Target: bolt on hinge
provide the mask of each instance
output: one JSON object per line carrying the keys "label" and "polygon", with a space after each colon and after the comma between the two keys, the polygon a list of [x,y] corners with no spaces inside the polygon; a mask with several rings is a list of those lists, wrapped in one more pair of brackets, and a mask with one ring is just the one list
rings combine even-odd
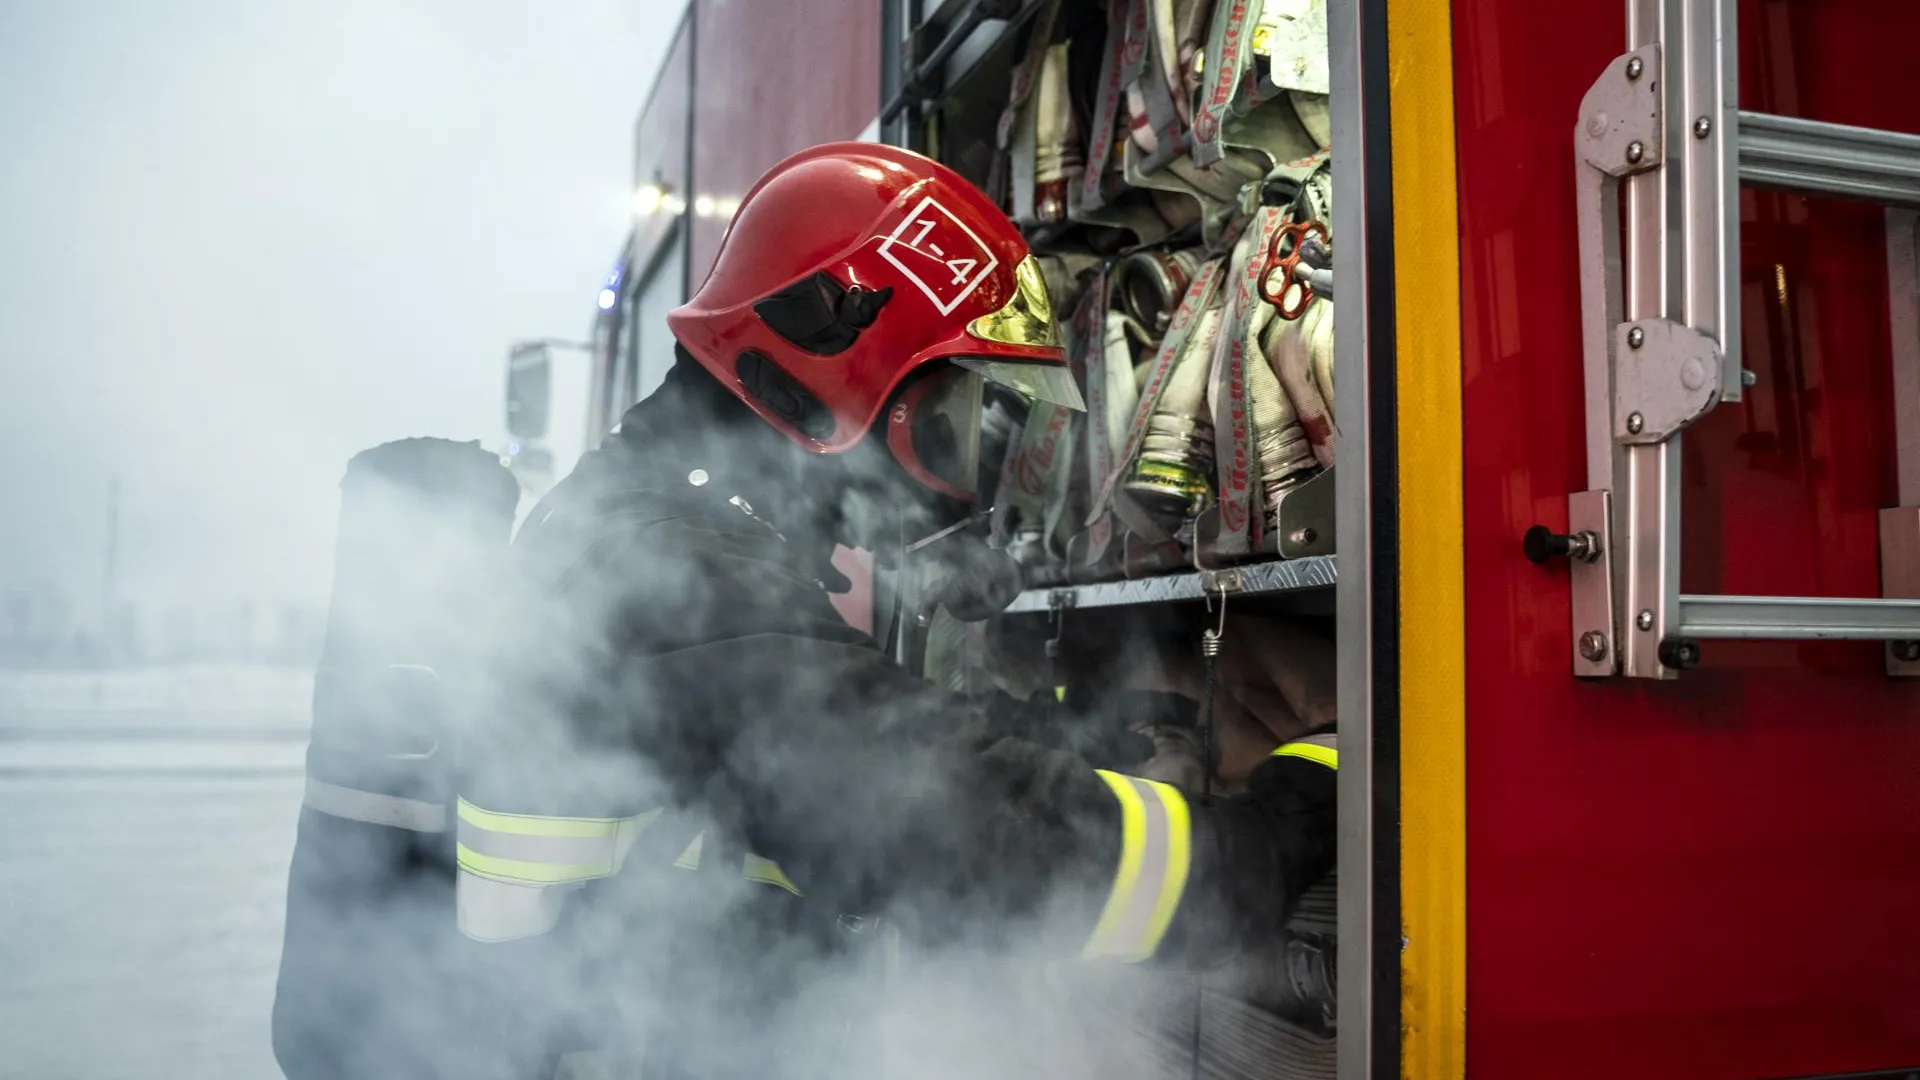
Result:
{"label": "bolt on hinge", "polygon": [[1604,661],[1609,651],[1606,633],[1599,630],[1588,630],[1581,635],[1578,644],[1579,651],[1582,658],[1590,662],[1597,663]]}

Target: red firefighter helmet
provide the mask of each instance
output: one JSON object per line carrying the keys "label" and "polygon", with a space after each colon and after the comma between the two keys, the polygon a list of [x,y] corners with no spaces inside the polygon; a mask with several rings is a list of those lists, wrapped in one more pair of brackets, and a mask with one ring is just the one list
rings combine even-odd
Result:
{"label": "red firefighter helmet", "polygon": [[1031,398],[1082,409],[1038,267],[1019,232],[987,197],[952,170],[922,155],[883,144],[848,142],[821,145],[793,155],[771,169],[745,196],[722,241],[714,265],[693,299],[667,315],[672,334],[698,362],[770,424],[808,451],[834,455],[857,445],[889,402],[887,445],[903,467],[923,484],[952,497],[971,498],[977,464],[981,380],[1003,384]]}

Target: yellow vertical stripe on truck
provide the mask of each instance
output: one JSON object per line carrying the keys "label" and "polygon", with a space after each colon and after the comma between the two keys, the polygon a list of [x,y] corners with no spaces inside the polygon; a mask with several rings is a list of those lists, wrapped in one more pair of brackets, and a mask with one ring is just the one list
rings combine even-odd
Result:
{"label": "yellow vertical stripe on truck", "polygon": [[1416,1080],[1457,1080],[1465,1076],[1465,750],[1462,439],[1462,361],[1451,3],[1440,0],[1387,0],[1397,348],[1396,379],[1398,443],[1401,857],[1403,1076]]}

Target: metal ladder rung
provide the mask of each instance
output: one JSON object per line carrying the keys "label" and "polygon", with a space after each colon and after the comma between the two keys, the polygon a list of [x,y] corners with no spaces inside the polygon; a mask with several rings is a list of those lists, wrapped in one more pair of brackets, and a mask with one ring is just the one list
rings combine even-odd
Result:
{"label": "metal ladder rung", "polygon": [[1680,636],[1708,640],[1802,640],[1825,639],[1870,640],[1920,640],[1920,600],[1682,595],[1680,601]]}
{"label": "metal ladder rung", "polygon": [[1920,136],[1741,110],[1738,115],[1738,160],[1741,183],[1863,200],[1885,205],[1920,208]]}

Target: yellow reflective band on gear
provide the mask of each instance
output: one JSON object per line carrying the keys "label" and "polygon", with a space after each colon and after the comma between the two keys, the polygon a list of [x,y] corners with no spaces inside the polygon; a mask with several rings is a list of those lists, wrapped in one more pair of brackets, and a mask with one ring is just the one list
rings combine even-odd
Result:
{"label": "yellow reflective band on gear", "polygon": [[1188,807],[1181,793],[1170,785],[1096,769],[1121,806],[1122,848],[1111,891],[1082,957],[1139,962],[1151,957],[1166,933],[1184,890],[1191,862],[1191,821]]}
{"label": "yellow reflective band on gear", "polygon": [[1338,754],[1334,735],[1318,735],[1286,743],[1274,750],[1272,756],[1281,757],[1298,757],[1338,771]]}
{"label": "yellow reflective band on gear", "polygon": [[[754,854],[749,853],[743,856],[742,873],[744,878],[759,883],[777,886],[797,896],[803,896],[801,892],[774,861]],[[689,871],[699,871],[705,835],[703,831],[695,836],[686,848],[672,864],[674,868]]]}
{"label": "yellow reflective band on gear", "polygon": [[588,818],[511,814],[485,810],[462,799],[458,803],[457,856],[460,870],[502,881],[535,885],[574,884],[617,874],[625,856],[641,832],[662,812],[658,809],[627,818]]}
{"label": "yellow reflective band on gear", "polygon": [[682,853],[677,857],[673,864],[675,868],[691,871],[698,871],[700,864],[700,860],[704,839],[704,831],[697,834]]}
{"label": "yellow reflective band on gear", "polygon": [[797,897],[803,895],[777,864],[773,861],[757,855],[748,854],[743,857],[742,873],[747,879],[758,883],[776,886],[785,890]]}
{"label": "yellow reflective band on gear", "polygon": [[514,883],[551,885],[579,883],[611,876],[619,867],[614,859],[580,863],[551,863],[501,858],[479,854],[463,844],[457,844],[457,858],[460,869],[483,876]]}
{"label": "yellow reflective band on gear", "polygon": [[485,810],[461,798],[458,803],[458,813],[461,821],[488,831],[530,836],[563,837],[600,837],[612,834],[613,829],[627,822],[657,817],[660,811],[656,809],[643,814],[625,818],[595,818],[517,814]]}

